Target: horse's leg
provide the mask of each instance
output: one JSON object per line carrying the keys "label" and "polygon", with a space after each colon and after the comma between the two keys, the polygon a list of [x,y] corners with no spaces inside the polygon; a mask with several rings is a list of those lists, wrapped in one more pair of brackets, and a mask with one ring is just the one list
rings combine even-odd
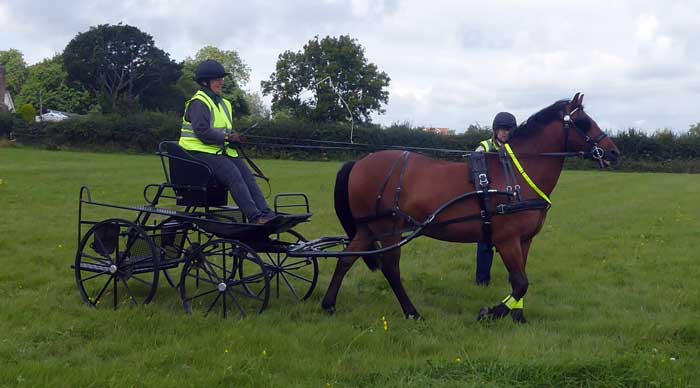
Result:
{"label": "horse's leg", "polygon": [[[322,308],[331,314],[335,312],[336,299],[343,280],[346,274],[358,258],[358,256],[345,256],[339,258],[330,284],[322,302]],[[369,241],[360,233],[358,233],[345,250],[345,252],[360,251],[367,250],[370,245],[367,241]]]}
{"label": "horse's leg", "polygon": [[[527,290],[528,284],[527,277],[525,271],[526,266],[528,257],[529,249],[531,245],[532,239],[529,239],[521,242],[522,262],[523,263],[522,268],[523,268],[522,277],[525,282],[525,293]],[[526,320],[524,316],[524,294],[520,297],[519,304],[518,308],[513,308],[511,311],[511,316],[514,321],[518,323],[526,323]]]}
{"label": "horse's leg", "polygon": [[[519,239],[512,239],[498,245],[498,250],[509,273],[509,282],[511,283],[512,291],[501,303],[489,309],[482,309],[479,314],[479,320],[488,317],[492,319],[498,319],[503,317],[516,310],[513,318],[516,322],[523,323],[527,321],[522,313],[522,300],[528,289],[528,284],[523,257],[523,246]],[[529,250],[529,243],[527,247]]]}
{"label": "horse's leg", "polygon": [[[420,315],[408,296],[403,286],[400,276],[400,260],[401,252],[399,247],[383,254],[381,270],[390,285],[400,304],[403,310],[405,317],[417,320],[420,319]],[[398,238],[382,239],[382,246],[385,247],[398,243],[401,239],[397,237]]]}

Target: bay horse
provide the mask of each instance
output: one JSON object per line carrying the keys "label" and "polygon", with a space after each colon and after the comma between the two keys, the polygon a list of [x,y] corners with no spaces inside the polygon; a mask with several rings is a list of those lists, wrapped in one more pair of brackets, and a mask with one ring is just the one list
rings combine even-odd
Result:
{"label": "bay horse", "polygon": [[[396,296],[407,318],[420,319],[420,315],[408,296],[400,278],[400,252],[401,231],[416,225],[416,221],[428,220],[420,234],[443,241],[470,243],[486,240],[480,219],[469,218],[483,210],[476,195],[467,196],[462,200],[456,201],[435,214],[436,210],[456,197],[477,190],[475,183],[470,182],[470,167],[467,163],[435,160],[421,154],[395,150],[374,152],[357,161],[346,163],[337,174],[335,189],[335,211],[350,241],[344,252],[361,252],[356,255],[339,257],[333,276],[322,303],[322,308],[331,313],[335,312],[336,299],[343,279],[358,257],[362,256],[371,270],[380,268]],[[585,153],[597,160],[602,168],[618,161],[619,151],[613,142],[583,110],[583,94],[577,93],[572,99],[558,101],[536,113],[514,130],[508,144],[522,167],[515,175],[523,201],[548,197],[553,192],[562,171],[565,156],[572,152]],[[523,299],[528,289],[528,280],[525,269],[532,240],[544,225],[548,206],[493,217],[491,224],[491,241],[498,251],[509,274],[511,293],[500,303],[491,308],[480,309],[479,319],[498,319],[510,314],[515,322],[524,323]],[[489,153],[486,158],[491,188],[505,192],[508,182],[498,154]],[[492,208],[503,202],[497,195],[489,199]],[[379,249],[378,243],[384,248],[398,246],[380,254],[368,253]]]}

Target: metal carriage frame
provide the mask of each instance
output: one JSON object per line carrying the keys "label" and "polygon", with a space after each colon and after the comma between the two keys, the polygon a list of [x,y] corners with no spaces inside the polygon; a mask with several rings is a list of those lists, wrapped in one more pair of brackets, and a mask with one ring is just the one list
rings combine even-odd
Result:
{"label": "metal carriage frame", "polygon": [[[227,205],[227,191],[218,185],[210,168],[183,150],[174,142],[161,142],[158,152],[167,182],[145,185],[143,192],[146,206],[124,206],[94,201],[89,188],[84,186],[80,188],[78,214],[78,247],[73,268],[78,288],[84,303],[94,307],[108,305],[115,309],[125,305],[148,304],[156,296],[161,273],[172,288],[178,288],[185,312],[214,313],[225,317],[231,315],[243,316],[261,312],[267,307],[270,296],[279,298],[287,296],[297,300],[308,299],[316,286],[318,275],[318,263],[315,257],[292,258],[287,255],[289,247],[307,240],[293,227],[311,218],[308,197],[300,193],[277,194],[274,199],[274,211],[283,216],[267,224],[259,225],[248,222],[239,208]],[[116,217],[93,221],[85,216],[88,207],[117,209],[137,215],[131,220]],[[179,278],[173,272],[182,266]],[[163,199],[176,204],[162,205]],[[296,214],[282,213],[293,208]]]}

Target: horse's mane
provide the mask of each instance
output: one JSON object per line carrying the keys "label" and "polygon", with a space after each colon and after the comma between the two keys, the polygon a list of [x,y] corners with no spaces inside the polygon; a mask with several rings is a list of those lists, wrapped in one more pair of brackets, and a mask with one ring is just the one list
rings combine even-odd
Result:
{"label": "horse's mane", "polygon": [[535,133],[548,124],[555,120],[559,120],[563,119],[564,106],[570,102],[569,100],[560,100],[539,111],[531,116],[517,127],[513,131],[510,136],[511,139],[517,137],[525,137]]}

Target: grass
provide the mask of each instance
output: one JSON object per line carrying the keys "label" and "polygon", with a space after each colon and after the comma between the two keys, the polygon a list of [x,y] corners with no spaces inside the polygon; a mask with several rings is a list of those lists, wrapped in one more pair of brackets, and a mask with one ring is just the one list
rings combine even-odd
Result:
{"label": "grass", "polygon": [[[527,264],[531,286],[524,306],[530,324],[519,326],[507,319],[496,322],[475,322],[478,308],[498,303],[510,290],[502,264],[495,262],[491,288],[473,286],[475,246],[420,239],[404,247],[402,273],[407,290],[425,319],[418,322],[404,320],[398,303],[381,273],[370,273],[362,263],[353,267],[339,295],[337,315],[327,316],[319,306],[333,270],[334,260],[322,260],[319,287],[308,302],[296,303],[274,300],[264,314],[238,321],[184,315],[176,292],[163,283],[152,305],[117,310],[91,309],[81,303],[70,268],[76,249],[77,196],[80,185],[89,184],[95,200],[119,204],[141,204],[144,184],[162,182],[159,160],[153,156],[44,151],[6,146],[0,149],[0,361],[0,386],[133,387],[175,386],[310,387],[505,387],[699,387],[700,373],[697,368],[700,342],[700,268],[697,264],[700,180],[691,175],[565,171],[553,196],[554,204],[542,233],[536,238]],[[273,180],[273,192],[307,192],[315,217],[299,229],[308,238],[342,233],[332,209],[332,186],[339,163],[262,160],[259,164]],[[94,217],[125,216],[119,212],[98,210]],[[385,331],[382,316],[389,322]]]}

